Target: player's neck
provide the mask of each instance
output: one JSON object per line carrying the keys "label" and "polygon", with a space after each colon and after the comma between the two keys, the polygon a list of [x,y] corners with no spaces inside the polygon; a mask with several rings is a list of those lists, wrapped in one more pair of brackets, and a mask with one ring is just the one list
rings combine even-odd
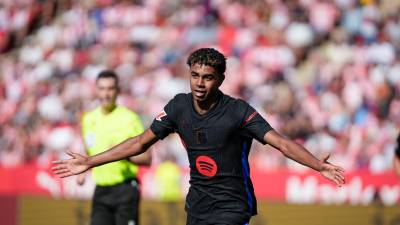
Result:
{"label": "player's neck", "polygon": [[204,101],[198,101],[194,100],[194,108],[196,112],[200,115],[203,115],[210,111],[216,104],[218,101],[218,93],[216,93],[212,96],[210,96],[210,98]]}
{"label": "player's neck", "polygon": [[102,113],[106,115],[110,113],[116,108],[116,104],[112,104],[112,105],[105,106],[101,106],[101,109]]}

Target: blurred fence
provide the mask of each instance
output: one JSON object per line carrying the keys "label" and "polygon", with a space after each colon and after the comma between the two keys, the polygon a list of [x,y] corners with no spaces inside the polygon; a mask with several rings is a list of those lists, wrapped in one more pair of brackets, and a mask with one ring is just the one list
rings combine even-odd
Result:
{"label": "blurred fence", "polygon": [[[334,205],[291,205],[279,203],[265,202],[259,202],[259,215],[253,218],[250,224],[253,225],[400,225],[400,206],[395,206],[386,207],[380,204],[373,204],[366,206]],[[89,224],[90,206],[90,201],[68,200],[62,199],[56,200],[49,197],[30,197],[26,196],[20,197],[3,197],[0,197],[0,224],[5,225],[84,225]],[[140,217],[141,225],[185,225],[186,216],[183,203],[168,203],[148,201],[143,201],[141,205]]]}
{"label": "blurred fence", "polygon": [[[265,171],[252,169],[251,173],[256,195],[259,200],[263,200],[292,203],[295,204],[337,204],[366,205],[375,202],[380,202],[387,206],[395,205],[400,203],[400,184],[398,179],[392,171],[374,174],[369,171],[355,171],[346,173],[346,184],[340,188],[325,179],[317,173],[310,170],[299,172],[283,169],[271,171]],[[10,168],[0,168],[0,195],[33,195],[50,196],[58,198],[69,198],[90,199],[93,192],[94,184],[81,187],[76,184],[75,177],[71,177],[66,179],[59,179],[47,168],[26,165],[25,166]],[[157,178],[156,174],[157,168],[153,167],[150,169],[141,169],[139,177],[141,181],[142,195],[144,199],[160,200],[158,193],[163,187]],[[189,171],[183,168],[180,175],[181,179],[181,196],[182,198],[187,194]]]}

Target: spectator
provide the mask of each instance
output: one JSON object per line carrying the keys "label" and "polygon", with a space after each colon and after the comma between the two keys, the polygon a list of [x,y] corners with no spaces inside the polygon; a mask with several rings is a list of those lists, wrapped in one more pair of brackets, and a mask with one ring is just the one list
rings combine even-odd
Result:
{"label": "spectator", "polygon": [[[79,142],[78,115],[96,105],[94,93],[96,75],[105,68],[111,68],[121,73],[121,93],[117,103],[127,106],[142,116],[144,124],[148,125],[168,99],[176,93],[189,91],[185,81],[186,68],[182,67],[182,54],[203,45],[211,45],[223,51],[228,57],[227,79],[221,88],[228,94],[247,100],[262,114],[267,115],[274,127],[308,146],[313,153],[320,155],[331,152],[347,170],[368,169],[376,171],[387,171],[392,163],[391,155],[386,152],[392,144],[390,137],[395,136],[400,124],[400,91],[399,60],[395,57],[400,48],[399,15],[400,4],[395,1],[285,1],[279,0],[262,3],[255,1],[209,1],[207,5],[184,1],[180,4],[167,0],[132,2],[121,1],[54,1],[54,7],[39,5],[41,10],[57,16],[38,25],[37,32],[22,40],[15,49],[0,56],[0,126],[2,130],[0,155],[0,164],[4,166],[18,166],[29,162],[46,164],[63,151],[65,147]],[[22,16],[38,5],[21,5],[15,1],[4,1],[0,11],[0,43],[9,41],[12,28],[16,23],[20,27],[30,23],[30,17]],[[257,166],[273,169],[290,165],[285,159],[271,151],[260,151],[256,144],[250,159]],[[153,158],[156,165],[161,163],[163,156],[172,152],[176,155],[178,166],[187,166],[182,147],[177,138],[172,138],[154,147],[159,149]],[[46,142],[46,136],[58,137],[60,131],[68,133],[69,138],[62,145]],[[20,144],[14,136],[22,132],[29,126],[29,132],[18,139],[22,143],[36,143],[34,149],[30,149],[27,144]],[[317,8],[327,13],[322,21],[315,20],[320,12]],[[18,22],[12,22],[18,13]],[[194,35],[200,31],[202,36]]]}

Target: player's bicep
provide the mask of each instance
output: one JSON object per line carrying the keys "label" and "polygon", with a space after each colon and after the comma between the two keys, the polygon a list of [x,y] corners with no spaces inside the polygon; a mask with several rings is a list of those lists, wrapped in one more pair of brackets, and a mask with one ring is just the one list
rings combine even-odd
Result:
{"label": "player's bicep", "polygon": [[149,129],[146,129],[142,134],[137,137],[140,144],[142,153],[141,154],[130,157],[129,156],[129,161],[137,165],[144,166],[150,166],[151,164],[152,156],[151,151],[148,150],[154,143],[158,141],[158,139],[154,133]]}
{"label": "player's bicep", "polygon": [[271,130],[264,135],[263,140],[266,143],[270,145],[279,150],[281,150],[288,140],[277,132],[273,130]]}
{"label": "player's bicep", "polygon": [[159,140],[158,138],[150,128],[147,128],[142,134],[138,136],[138,142],[146,149],[150,147],[152,145]]}

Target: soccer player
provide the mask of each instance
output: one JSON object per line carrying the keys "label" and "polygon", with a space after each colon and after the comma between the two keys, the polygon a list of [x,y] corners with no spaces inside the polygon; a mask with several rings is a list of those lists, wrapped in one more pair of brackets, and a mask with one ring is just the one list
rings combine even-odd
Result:
{"label": "soccer player", "polygon": [[[122,158],[122,160],[105,165],[93,168],[92,172],[96,186],[92,202],[91,225],[119,225],[138,224],[139,193],[137,177],[138,165],[143,165],[148,166],[151,162],[151,157],[150,150],[146,153],[136,156]],[[138,115],[132,111],[122,106],[117,105],[116,101],[119,91],[117,75],[112,71],[106,71],[99,72],[96,82],[96,88],[97,96],[100,102],[100,106],[89,112],[85,113],[82,119],[82,133],[88,155],[92,156],[108,149],[131,137],[134,137],[144,132],[143,126]],[[85,173],[78,175],[77,180],[78,184],[82,185],[85,180]]]}
{"label": "soccer player", "polygon": [[250,176],[248,157],[252,139],[273,146],[287,157],[292,159],[317,171],[323,176],[340,186],[344,183],[344,171],[341,167],[333,165],[327,162],[327,158],[319,160],[301,146],[281,135],[272,128],[263,117],[245,101],[233,98],[218,90],[225,78],[226,61],[225,56],[213,48],[202,48],[195,51],[188,57],[187,62],[190,69],[190,80],[191,94],[179,94],[169,101],[162,112],[156,117],[150,127],[141,135],[127,140],[103,153],[90,157],[86,157],[76,153],[68,152],[72,159],[55,161],[53,171],[61,177],[65,177],[81,173],[90,168],[145,152],[154,143],[172,133],[176,132],[182,140],[187,151],[190,164],[190,187],[186,200],[185,208],[187,212],[187,225],[243,225],[248,223],[252,215],[257,213],[256,201]]}
{"label": "soccer player", "polygon": [[397,138],[397,145],[395,150],[394,163],[394,169],[397,175],[400,177],[400,132]]}

